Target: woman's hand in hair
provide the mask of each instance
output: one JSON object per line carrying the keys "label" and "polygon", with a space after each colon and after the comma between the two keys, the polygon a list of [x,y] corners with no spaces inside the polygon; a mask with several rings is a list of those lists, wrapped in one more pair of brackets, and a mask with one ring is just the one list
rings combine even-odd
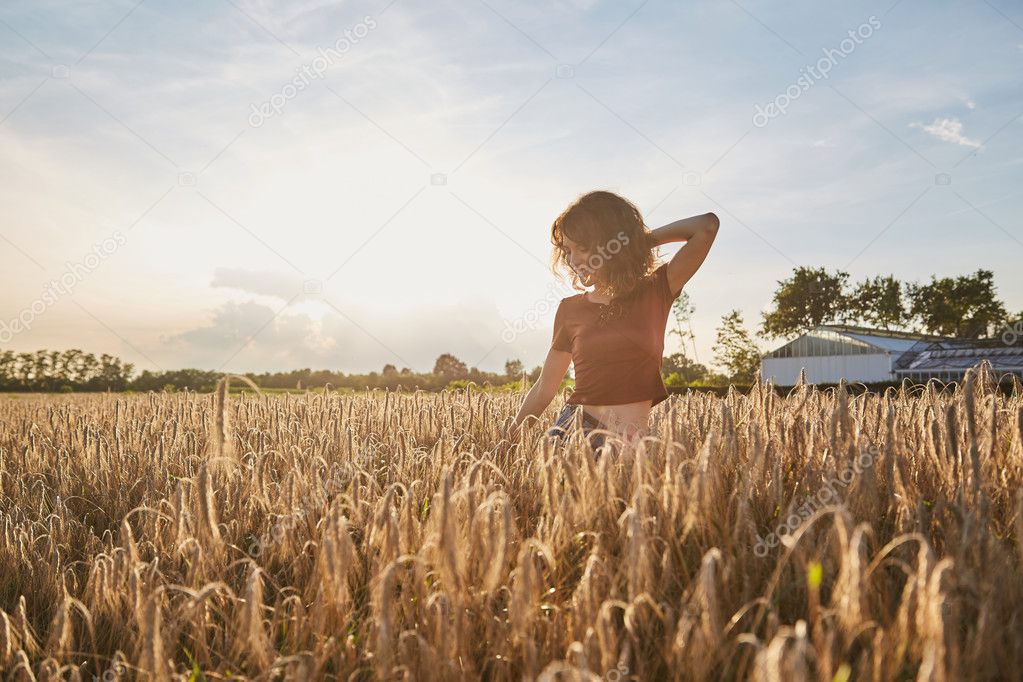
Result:
{"label": "woman's hand in hair", "polygon": [[700,234],[711,234],[716,233],[720,222],[716,214],[711,212],[678,220],[650,231],[658,245],[682,241],[688,242]]}

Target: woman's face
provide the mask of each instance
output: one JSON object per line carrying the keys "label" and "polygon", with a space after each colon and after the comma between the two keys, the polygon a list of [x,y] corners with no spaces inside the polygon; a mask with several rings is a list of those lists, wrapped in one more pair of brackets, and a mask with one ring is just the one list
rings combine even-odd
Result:
{"label": "woman's face", "polygon": [[563,243],[567,254],[570,267],[577,273],[582,283],[586,286],[590,286],[596,282],[596,271],[591,269],[591,259],[592,251],[586,247],[566,237],[565,236]]}

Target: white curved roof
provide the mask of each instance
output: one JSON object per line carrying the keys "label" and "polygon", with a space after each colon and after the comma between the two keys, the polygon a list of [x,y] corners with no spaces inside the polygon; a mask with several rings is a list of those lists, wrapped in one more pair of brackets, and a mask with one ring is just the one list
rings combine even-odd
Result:
{"label": "white curved roof", "polygon": [[893,337],[840,331],[839,333],[864,342],[891,352],[904,352],[917,343],[918,339],[895,338]]}

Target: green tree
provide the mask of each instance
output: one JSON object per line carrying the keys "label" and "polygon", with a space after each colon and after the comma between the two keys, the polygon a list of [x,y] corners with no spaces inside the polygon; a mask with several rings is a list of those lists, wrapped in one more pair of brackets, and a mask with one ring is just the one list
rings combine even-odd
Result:
{"label": "green tree", "polygon": [[535,383],[539,378],[542,372],[542,365],[537,365],[528,373],[528,378],[531,383]]}
{"label": "green tree", "polygon": [[823,268],[796,267],[791,278],[778,281],[779,286],[774,295],[772,310],[762,314],[762,330],[765,336],[776,337],[802,333],[817,326],[845,316],[848,306],[845,289],[849,274],[840,270],[831,275]]}
{"label": "green tree", "polygon": [[51,368],[51,364],[52,356],[47,350],[38,350],[33,355],[31,369],[32,385],[35,390],[50,390]]}
{"label": "green tree", "polygon": [[436,361],[433,372],[448,379],[465,378],[468,374],[468,369],[464,362],[461,361],[451,354],[446,353],[439,356]]}
{"label": "green tree", "polygon": [[686,356],[684,352],[668,355],[662,359],[662,374],[666,376],[677,375],[682,383],[687,384],[696,381],[708,379],[711,373],[706,366],[695,362]]}
{"label": "green tree", "polygon": [[95,380],[100,390],[120,391],[128,387],[128,382],[134,368],[132,363],[123,363],[119,358],[106,354],[101,354],[99,373]]}
{"label": "green tree", "polygon": [[760,351],[744,326],[742,315],[739,310],[734,309],[722,317],[722,323],[717,329],[716,342],[713,347],[717,364],[726,368],[731,382],[745,384],[753,381],[760,366]]}
{"label": "green tree", "polygon": [[991,271],[979,269],[971,275],[939,278],[932,275],[930,282],[922,285],[914,283],[906,284],[910,319],[920,324],[924,331],[934,334],[970,338],[990,337],[996,330],[1009,321],[1007,310],[996,294]]}
{"label": "green tree", "polygon": [[79,382],[79,366],[78,364],[82,351],[77,349],[69,349],[60,354],[58,375],[63,382]]}
{"label": "green tree", "polygon": [[902,285],[893,275],[865,279],[858,283],[848,299],[847,320],[863,321],[868,325],[882,328],[886,330],[905,326],[907,322],[907,313],[902,294]]}
{"label": "green tree", "polygon": [[517,359],[509,359],[505,364],[505,375],[510,378],[515,379],[521,377],[524,371],[523,363]]}
{"label": "green tree", "polygon": [[83,384],[87,383],[99,374],[99,362],[93,353],[86,353],[77,359],[77,363],[79,374],[79,382]]}
{"label": "green tree", "polygon": [[671,309],[675,322],[675,329],[668,330],[670,334],[675,334],[679,337],[682,351],[684,354],[687,340],[691,343],[694,358],[698,361],[698,356],[695,344],[695,336],[692,326],[692,317],[696,308],[691,304],[691,300],[687,291],[683,290],[673,303]]}
{"label": "green tree", "polygon": [[12,388],[16,385],[17,357],[14,352],[9,350],[0,352],[0,383],[5,388],[9,387]]}

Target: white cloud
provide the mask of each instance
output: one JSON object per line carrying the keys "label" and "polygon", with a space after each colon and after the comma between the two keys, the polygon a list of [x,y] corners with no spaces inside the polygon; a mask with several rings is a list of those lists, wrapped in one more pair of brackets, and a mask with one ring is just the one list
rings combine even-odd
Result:
{"label": "white cloud", "polygon": [[291,299],[303,290],[303,281],[301,277],[287,272],[275,272],[261,271],[224,267],[218,267],[215,271],[211,286],[218,287],[228,287],[251,293],[278,298],[286,301]]}
{"label": "white cloud", "polygon": [[528,363],[545,352],[550,336],[549,319],[507,344],[500,335],[505,325],[495,306],[483,302],[408,308],[403,314],[381,317],[359,303],[337,300],[337,308],[316,301],[307,306],[296,304],[282,309],[278,304],[266,305],[251,300],[226,302],[213,310],[209,320],[185,331],[162,336],[161,351],[172,353],[180,365],[241,371],[274,371],[302,367],[337,369],[346,372],[379,371],[386,362],[428,372],[439,355],[448,351],[471,366],[499,369],[507,359],[518,358]]}
{"label": "white cloud", "polygon": [[925,132],[941,140],[952,142],[964,146],[979,148],[982,144],[963,135],[963,123],[957,118],[953,117],[951,118],[937,118],[933,123],[926,125],[916,122],[911,123],[910,127],[922,129]]}

